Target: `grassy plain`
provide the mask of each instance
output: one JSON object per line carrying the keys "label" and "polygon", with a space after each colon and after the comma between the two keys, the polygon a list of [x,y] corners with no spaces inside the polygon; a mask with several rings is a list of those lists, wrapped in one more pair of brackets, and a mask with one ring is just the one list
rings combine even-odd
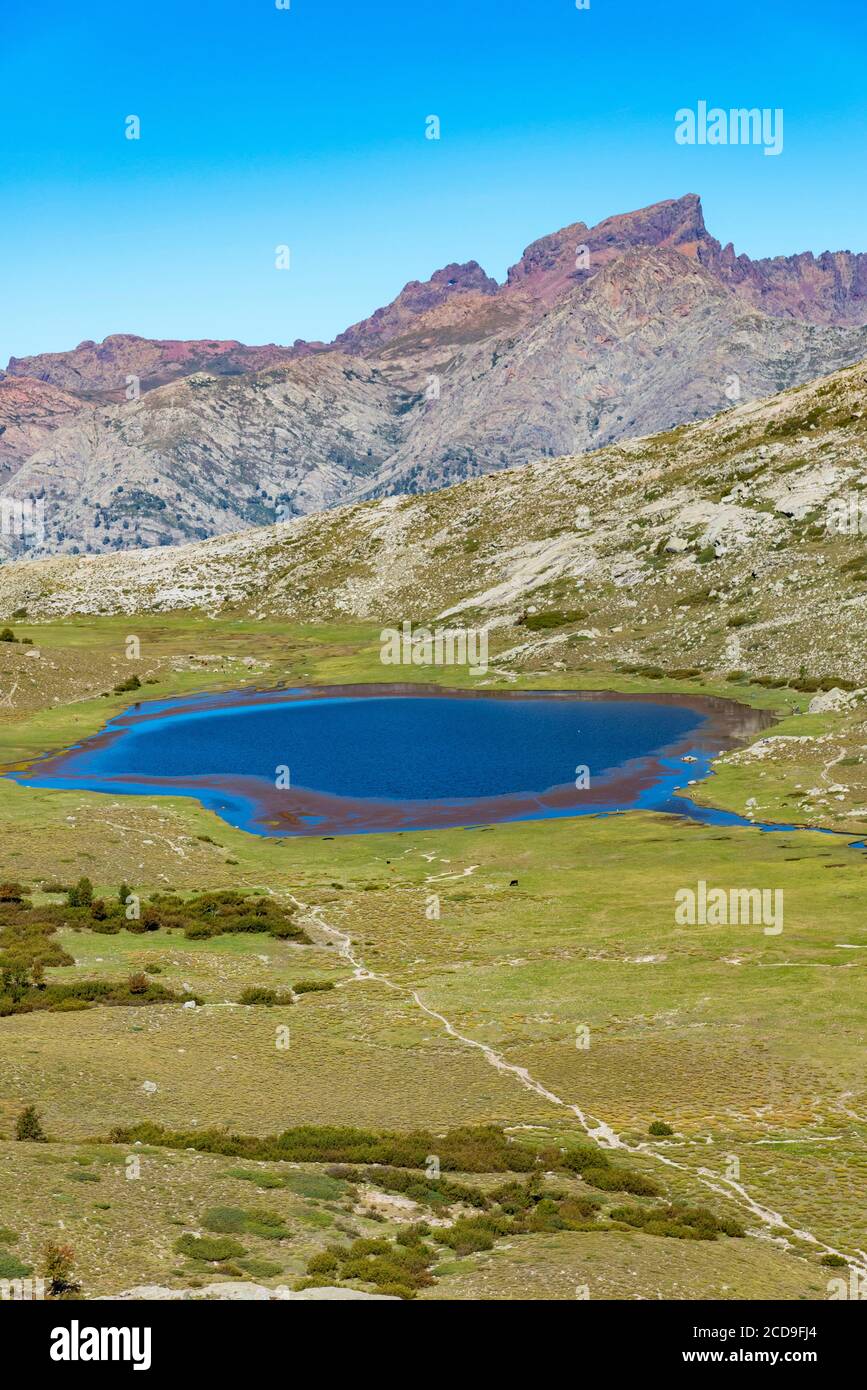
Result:
{"label": "grassy plain", "polygon": [[[89,875],[98,892],[239,887],[292,896],[315,944],[305,947],[249,935],[193,942],[165,933],[102,935],[63,929],[60,939],[77,963],[47,971],[51,979],[118,978],[157,964],[162,984],[191,987],[206,1002],[195,1011],[168,1004],[63,1014],[37,1012],[0,1019],[0,1218],[29,1257],[60,1220],[75,1246],[85,1292],[107,1292],[143,1282],[185,1283],[171,1241],[209,1206],[239,1202],[231,1159],[163,1150],[145,1158],[141,1182],[124,1181],[122,1150],[92,1147],[114,1125],[150,1119],[175,1127],[223,1126],[259,1135],[303,1123],[428,1129],[492,1122],[567,1141],[602,1123],[669,1195],[740,1217],[754,1234],[742,1241],[686,1242],[627,1232],[559,1232],[529,1236],[472,1257],[449,1259],[429,1297],[516,1297],[533,1288],[564,1298],[586,1283],[593,1297],[824,1297],[829,1271],[818,1262],[829,1247],[856,1261],[867,1245],[863,978],[865,854],[841,836],[705,827],[653,813],[324,840],[269,840],[234,830],[190,799],[47,792],[0,779],[1,876],[33,885]],[[367,626],[293,627],[270,621],[188,615],[15,626],[42,654],[31,662],[21,647],[2,653],[3,690],[18,689],[0,713],[0,763],[16,764],[89,734],[133,697],[107,693],[134,669],[147,699],[218,687],[382,680],[375,630]],[[764,758],[730,754],[698,794],[743,813],[750,796],[760,818],[800,820],[801,792],[839,784],[826,776],[830,753],[858,746],[853,716],[800,714],[809,697],[757,687],[647,680],[612,669],[577,668],[520,675],[522,687],[698,690],[747,700],[786,716],[772,734],[796,733],[805,743],[774,742]],[[786,921],[779,937],[753,927],[676,926],[674,893],[702,879],[714,886],[782,888]],[[281,1192],[276,1195],[293,1233],[267,1283],[292,1282],[335,1220],[366,1234],[369,1218]],[[302,978],[332,979],[337,987],[280,1010],[237,1005],[246,985],[287,986]],[[858,826],[859,784],[850,776],[846,798],[813,796],[815,824]],[[14,1118],[28,1102],[41,1110],[50,1145],[14,1143]],[[132,633],[141,641],[141,662],[128,663],[123,647]],[[493,670],[489,685],[515,687],[515,676]],[[93,1171],[101,1186],[67,1177],[77,1167]],[[651,1138],[651,1121],[665,1120],[673,1135]],[[290,1048],[275,1046],[276,1028],[286,1024]]]}

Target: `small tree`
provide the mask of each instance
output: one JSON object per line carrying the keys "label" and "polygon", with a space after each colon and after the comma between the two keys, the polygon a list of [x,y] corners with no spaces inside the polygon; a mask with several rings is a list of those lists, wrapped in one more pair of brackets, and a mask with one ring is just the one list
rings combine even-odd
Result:
{"label": "small tree", "polygon": [[132,891],[128,885],[124,882],[120,886],[118,893],[119,902],[124,906]]}
{"label": "small tree", "polygon": [[23,960],[7,957],[7,961],[0,967],[0,992],[9,995],[15,1004],[25,998],[29,988],[28,966]]}
{"label": "small tree", "polygon": [[29,1105],[19,1114],[15,1127],[15,1136],[18,1141],[46,1142],[47,1138],[42,1127],[41,1120],[35,1106]]}
{"label": "small tree", "polygon": [[93,886],[89,878],[85,876],[79,879],[77,883],[70,889],[67,896],[69,907],[87,907],[91,905],[93,900]]}
{"label": "small tree", "polygon": [[11,628],[5,626],[0,633],[0,641],[7,642],[13,642],[17,641]]}
{"label": "small tree", "polygon": [[58,1297],[79,1291],[81,1287],[80,1283],[71,1278],[75,1262],[74,1251],[71,1246],[49,1241],[44,1248],[43,1259],[43,1276],[47,1282],[49,1296]]}

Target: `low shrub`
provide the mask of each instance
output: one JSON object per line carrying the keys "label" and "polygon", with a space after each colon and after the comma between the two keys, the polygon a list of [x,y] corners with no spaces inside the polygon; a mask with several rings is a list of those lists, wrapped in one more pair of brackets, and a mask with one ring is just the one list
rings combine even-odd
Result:
{"label": "low shrub", "polygon": [[292,994],[264,987],[246,987],[240,995],[238,1002],[244,1006],[261,1005],[266,1006],[291,1005],[295,1002]]}
{"label": "low shrub", "polygon": [[674,1130],[669,1125],[662,1121],[656,1120],[649,1125],[648,1130],[649,1134],[659,1137],[670,1136],[674,1134]]}
{"label": "low shrub", "polygon": [[116,684],[113,688],[113,693],[120,694],[140,689],[141,685],[140,679],[135,673],[125,680]]}
{"label": "low shrub", "polygon": [[195,1236],[187,1232],[174,1243],[175,1251],[192,1259],[212,1263],[246,1255],[247,1251],[240,1243],[227,1237],[221,1238]]}
{"label": "low shrub", "polygon": [[207,1230],[221,1234],[247,1234],[258,1235],[268,1239],[281,1239],[288,1238],[290,1234],[279,1214],[264,1210],[248,1210],[231,1207],[217,1207],[207,1210],[202,1219],[202,1224]]}
{"label": "low shrub", "polygon": [[608,1213],[610,1220],[619,1222],[642,1229],[647,1233],[671,1238],[711,1240],[722,1234],[735,1238],[741,1238],[746,1234],[738,1222],[727,1218],[717,1218],[710,1210],[700,1207],[690,1207],[680,1203],[663,1206],[623,1206],[614,1208]]}
{"label": "low shrub", "polygon": [[434,1232],[434,1238],[438,1243],[447,1245],[461,1256],[492,1249],[494,1244],[494,1231],[487,1217],[471,1217],[458,1219],[449,1228],[437,1228]]}
{"label": "low shrub", "polygon": [[[309,1199],[325,1201],[333,1201],[344,1195],[347,1183],[328,1174],[318,1173],[293,1172],[288,1174],[284,1180],[284,1185],[295,1194]],[[348,1173],[353,1174],[355,1170],[349,1169]]]}
{"label": "low shrub", "polygon": [[568,610],[549,610],[545,612],[523,615],[518,619],[519,623],[531,631],[541,631],[553,629],[569,624],[586,620],[589,615],[585,609],[576,608]]}
{"label": "low shrub", "polygon": [[606,1191],[627,1192],[635,1195],[654,1196],[659,1195],[660,1189],[653,1181],[636,1172],[626,1169],[609,1167],[605,1168],[596,1167],[584,1170],[581,1175],[584,1180],[597,1189]]}

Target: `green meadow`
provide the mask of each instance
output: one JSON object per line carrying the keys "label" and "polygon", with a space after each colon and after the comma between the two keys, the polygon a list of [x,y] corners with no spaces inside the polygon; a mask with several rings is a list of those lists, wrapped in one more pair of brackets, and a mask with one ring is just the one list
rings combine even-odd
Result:
{"label": "green meadow", "polygon": [[[20,883],[35,903],[65,901],[44,887],[90,878],[96,897],[115,897],[122,882],[141,895],[232,889],[272,895],[294,907],[312,945],[251,933],[190,940],[177,931],[97,933],[71,921],[55,937],[75,963],[46,969],[48,981],[120,981],[151,970],[168,989],[192,991],[202,1004],[23,1012],[0,1020],[0,1225],[17,1233],[16,1258],[38,1264],[39,1243],[62,1218],[86,1293],[225,1277],[226,1260],[188,1266],[173,1249],[180,1230],[199,1230],[201,1209],[245,1206],[231,1161],[209,1153],[161,1148],[146,1157],[140,1182],[124,1180],[125,1148],[107,1143],[112,1128],[140,1124],[264,1137],[300,1125],[441,1133],[456,1126],[495,1125],[548,1144],[604,1141],[607,1153],[657,1184],[665,1201],[702,1204],[746,1227],[744,1240],[685,1241],[627,1229],[542,1231],[444,1260],[420,1297],[520,1297],[530,1279],[539,1297],[659,1297],[826,1298],[828,1252],[857,1263],[867,1241],[864,1044],[865,852],[814,830],[723,829],[647,812],[390,835],[272,840],[236,831],[187,797],[121,797],[30,789],[0,779],[1,877]],[[132,701],[206,689],[383,680],[373,627],[292,627],[269,621],[153,616],[15,627],[40,649],[39,690],[0,710],[0,762],[12,767],[87,735]],[[364,1184],[330,1204],[280,1189],[248,1205],[277,1207],[290,1234],[276,1244],[257,1235],[247,1253],[258,1282],[293,1283],[328,1243],[399,1232],[409,1209],[376,1209]],[[493,664],[488,687],[675,689],[739,697],[779,715],[772,733],[851,739],[844,716],[803,716],[808,698],[758,687],[666,681],[589,668],[509,677]],[[761,818],[797,821],[798,784],[822,774],[807,744],[786,744],[756,765],[727,756],[697,796],[743,813],[748,796],[758,797]],[[677,925],[675,894],[698,884],[783,890],[784,931],[767,936],[760,926]],[[303,979],[334,985],[273,1008],[238,1003],[245,988],[289,989]],[[28,1103],[39,1111],[49,1144],[15,1141],[16,1118]],[[112,692],[132,669],[143,681],[135,695]],[[127,636],[140,638],[141,661],[126,661]],[[79,1167],[100,1182],[69,1178]]]}

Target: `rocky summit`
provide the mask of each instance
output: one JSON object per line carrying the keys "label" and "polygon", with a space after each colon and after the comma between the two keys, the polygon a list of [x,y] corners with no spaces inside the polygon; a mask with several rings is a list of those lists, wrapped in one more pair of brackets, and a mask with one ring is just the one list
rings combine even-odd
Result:
{"label": "rocky summit", "polygon": [[359,499],[432,490],[502,468],[592,450],[715,415],[833,372],[867,355],[867,254],[842,251],[752,261],[709,235],[696,194],[588,225],[578,221],[529,245],[500,286],[476,262],[454,263],[404,287],[393,301],[331,342],[249,347],[235,341],[156,341],[122,333],[66,351],[12,359],[0,381],[0,483],[7,499],[42,504],[39,533],[3,536],[6,557],[113,551],[183,542],[289,519]]}

